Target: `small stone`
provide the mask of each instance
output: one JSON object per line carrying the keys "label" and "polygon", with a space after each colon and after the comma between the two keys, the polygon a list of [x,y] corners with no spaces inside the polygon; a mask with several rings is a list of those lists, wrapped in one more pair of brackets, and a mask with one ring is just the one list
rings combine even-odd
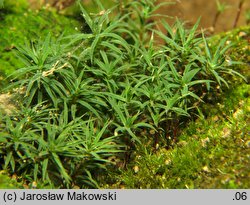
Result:
{"label": "small stone", "polygon": [[205,172],[210,172],[209,168],[206,166],[205,166],[201,169]]}
{"label": "small stone", "polygon": [[158,150],[159,149],[159,145],[158,142],[155,146],[155,149]]}
{"label": "small stone", "polygon": [[239,32],[238,36],[241,37],[243,37],[247,36],[247,33],[242,31],[240,32]]}
{"label": "small stone", "polygon": [[37,182],[33,181],[32,183],[32,187],[33,189],[37,188]]}
{"label": "small stone", "polygon": [[165,161],[165,165],[167,165],[167,166],[171,164],[172,161],[170,159],[166,159]]}
{"label": "small stone", "polygon": [[211,119],[215,122],[216,122],[220,119],[219,118],[217,115],[215,116]]}
{"label": "small stone", "polygon": [[135,173],[138,173],[139,171],[139,167],[138,166],[134,166],[133,169]]}

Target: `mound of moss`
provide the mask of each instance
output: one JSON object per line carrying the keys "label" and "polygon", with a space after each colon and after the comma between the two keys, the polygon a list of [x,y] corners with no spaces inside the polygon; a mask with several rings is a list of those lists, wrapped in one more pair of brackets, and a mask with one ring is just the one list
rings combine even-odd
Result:
{"label": "mound of moss", "polygon": [[[174,131],[169,133],[167,129],[164,136],[162,133],[162,137],[168,137],[171,139],[170,134],[175,135],[174,138],[173,143],[165,148],[157,143],[152,147],[151,140],[150,140],[142,147],[140,146],[136,147],[134,143],[127,143],[128,147],[130,146],[137,149],[131,151],[132,154],[128,160],[125,159],[123,165],[121,165],[122,161],[115,161],[115,160],[122,160],[122,157],[118,159],[117,155],[107,158],[114,161],[114,167],[111,164],[106,171],[104,176],[95,169],[93,169],[96,176],[101,186],[93,184],[97,187],[110,188],[180,188],[245,188],[249,187],[249,175],[250,171],[248,166],[249,162],[249,123],[250,119],[249,115],[250,111],[249,90],[249,86],[235,76],[231,77],[223,76],[228,83],[232,89],[224,93],[226,88],[220,82],[216,87],[212,88],[210,92],[205,99],[206,103],[201,108],[197,106],[197,112],[193,112],[192,115],[195,113],[197,116],[196,121],[194,117],[186,128],[182,130],[182,133],[177,135]],[[92,79],[96,80],[98,77],[97,85],[107,85],[103,83],[99,83],[106,77],[102,77],[102,72],[98,73],[97,70],[101,68],[105,70],[104,75],[106,75],[109,81],[112,77],[107,69],[110,67],[103,66],[99,58],[102,57],[105,63],[109,65],[109,59],[118,58],[122,55],[119,55],[126,50],[132,50],[133,46],[129,45],[129,46],[119,37],[123,35],[110,34],[104,33],[107,37],[112,37],[109,43],[110,38],[103,44],[98,44],[100,41],[98,32],[95,36],[94,34],[95,40],[83,41],[87,45],[91,45],[89,50],[90,52],[84,61],[79,57],[77,62],[72,61],[76,68],[79,69],[76,73],[64,72],[60,69],[68,65],[64,64],[56,69],[60,72],[60,77],[55,80],[50,82],[57,82],[63,78],[66,74],[69,80],[65,82],[68,87],[63,87],[62,91],[64,92],[67,88],[71,88],[66,91],[72,91],[73,98],[62,101],[64,105],[60,104],[59,108],[64,108],[60,116],[55,112],[55,121],[52,128],[51,124],[47,124],[45,133],[39,124],[44,115],[47,117],[51,110],[47,110],[43,113],[37,111],[41,108],[34,106],[29,111],[25,110],[21,113],[26,114],[35,113],[34,119],[38,121],[31,125],[41,130],[35,129],[29,134],[24,130],[28,137],[33,136],[38,136],[36,145],[40,145],[40,141],[37,141],[42,138],[47,139],[52,135],[57,136],[57,134],[65,133],[65,143],[60,145],[62,149],[58,149],[59,157],[53,153],[51,158],[41,159],[43,164],[42,173],[44,179],[48,176],[45,172],[48,161],[53,162],[51,168],[49,169],[49,173],[55,173],[60,172],[63,180],[67,180],[67,187],[70,187],[76,184],[84,187],[82,183],[87,178],[82,178],[79,183],[79,180],[83,172],[79,172],[78,162],[82,160],[82,158],[77,158],[78,154],[73,148],[67,145],[71,144],[68,140],[73,132],[66,132],[67,131],[73,129],[73,127],[68,128],[68,119],[75,118],[76,108],[75,102],[78,102],[78,98],[81,100],[86,96],[84,89],[83,96],[79,91],[75,92],[74,88],[78,88],[81,83],[89,82],[83,77],[89,77],[91,83],[88,89],[90,88],[93,83]],[[22,62],[16,59],[15,52],[15,48],[26,43],[32,45],[38,42],[38,46],[34,48],[31,45],[30,49],[34,54],[39,53],[43,54],[48,52],[47,47],[39,46],[45,42],[46,45],[50,45],[50,35],[46,35],[50,32],[53,37],[58,38],[62,33],[69,34],[75,32],[75,28],[79,29],[78,22],[69,18],[67,18],[58,14],[52,9],[47,7],[36,11],[29,10],[24,2],[20,7],[15,6],[11,7],[7,5],[1,17],[3,22],[1,32],[4,30],[6,32],[1,34],[3,43],[0,43],[2,47],[0,51],[1,58],[0,67],[4,76],[9,74],[16,69],[22,67]],[[226,40],[236,42],[229,56],[225,56],[228,63],[230,66],[230,61],[239,60],[245,62],[245,64],[238,64],[236,69],[245,74],[246,77],[249,78],[249,62],[248,55],[249,51],[248,40],[249,29],[238,31],[233,31],[232,34],[225,34],[229,38]],[[134,127],[144,125],[145,130],[137,129],[135,133],[139,133],[141,136],[145,135],[148,139],[153,139],[154,137],[154,130],[149,130],[149,132],[144,132],[147,127],[153,128],[147,124],[139,122],[133,127],[131,122],[128,120],[137,118],[139,114],[129,115],[129,111],[127,109],[127,105],[122,98],[124,110],[118,107],[116,101],[121,99],[120,90],[116,93],[104,93],[109,97],[110,108],[114,108],[116,114],[120,115],[121,120],[117,118],[119,123],[122,121],[126,130],[129,127],[129,133],[135,139],[137,139],[136,135],[130,130]],[[78,124],[74,127],[78,131],[83,127],[88,127],[79,133],[86,135],[90,140],[90,137],[95,137],[95,135],[98,131],[95,124],[91,124],[94,119],[89,119],[88,124]],[[131,55],[131,59],[139,59],[138,64],[136,64],[139,68],[145,64],[151,65],[151,59],[147,52],[148,47],[143,47],[144,50],[138,50],[140,55],[135,52],[135,56]],[[13,134],[12,138],[17,133],[16,129],[25,127],[21,124],[28,122],[27,129],[30,125],[28,124],[31,120],[30,115],[19,115],[20,121],[17,121],[6,118],[7,123],[11,122],[15,124],[15,128],[5,132]],[[79,101],[82,106],[79,110],[85,112],[87,107],[87,112],[92,118],[92,113],[96,113],[97,118],[99,115],[99,111],[105,110],[107,106],[106,101],[99,101],[103,109],[96,111],[99,107],[96,109],[91,106],[84,101]],[[41,96],[52,96],[52,100],[50,106],[57,100],[56,95],[53,95],[50,89],[47,85],[51,85],[48,82],[45,87],[48,92],[48,95],[43,95],[43,93],[38,94],[38,101],[26,101],[28,105],[32,104],[41,101]],[[53,63],[55,64],[48,64],[46,68],[50,68],[42,73],[42,76],[46,81],[49,76],[53,75],[58,62]],[[91,17],[87,18],[89,25],[94,27],[90,30],[99,32],[99,29],[92,22],[100,23],[100,28],[102,27],[104,18],[98,17],[93,22]],[[177,61],[177,64],[173,64],[170,60],[163,66],[172,65],[171,69],[175,75],[175,78],[178,78],[178,74],[175,69],[175,65],[179,65],[182,61]],[[90,95],[86,92],[90,97],[90,101],[94,107],[100,98],[93,100],[100,92],[94,92]],[[108,123],[104,124],[101,122],[99,133],[99,139],[109,139],[101,137],[108,125]],[[28,172],[31,172],[33,164],[36,158],[36,152],[32,157],[27,159],[31,166],[27,168]],[[66,146],[74,151],[69,156],[73,158],[73,160],[64,156]],[[70,178],[65,170],[70,168],[71,169],[70,173],[75,179],[74,183],[70,184]],[[120,125],[116,122],[111,125],[118,128],[114,130],[121,131],[125,129]],[[55,129],[58,122],[61,123],[57,128],[62,128],[61,124],[66,125],[65,126],[65,132],[62,132]],[[119,82],[123,80],[122,78],[116,78],[116,76],[122,75],[118,72],[117,74],[113,74],[115,80],[112,81],[112,86],[115,81]],[[23,160],[17,155],[16,160],[13,158],[12,163],[16,161],[18,162],[18,166],[23,164]],[[34,181],[26,176],[24,176],[24,183],[30,182],[28,183],[33,186]],[[84,76],[82,70],[85,65],[89,72],[93,72],[88,76]],[[27,75],[27,69],[23,74],[24,77],[35,81],[36,77],[32,79],[33,75]],[[91,173],[88,171],[84,177],[89,177],[90,181],[88,183],[96,182],[92,178]],[[123,132],[119,133],[115,131],[114,134],[116,138],[119,134],[129,140],[129,138]],[[139,46],[139,39],[143,39],[141,34],[144,34],[140,28],[138,38],[134,36],[138,41]],[[208,43],[216,45],[216,38],[211,38]],[[51,142],[49,141],[43,143],[43,147],[46,151],[47,149],[46,143],[51,144]],[[24,50],[23,56],[27,58],[29,50]],[[127,84],[123,82],[118,85],[121,85],[122,91]],[[122,67],[118,60],[119,64],[114,64],[115,72],[117,67]],[[62,94],[63,99],[71,95],[68,93]],[[108,152],[109,154],[113,143],[108,141],[107,145],[111,147]],[[6,146],[2,142],[3,152],[6,155],[5,148]],[[142,57],[145,57],[146,62],[141,65]],[[16,171],[13,171],[10,175],[15,178]],[[68,116],[70,106],[71,108],[72,117]],[[34,138],[29,138],[30,142],[34,145]],[[108,115],[103,117],[103,121],[107,121]],[[86,152],[85,146],[80,152],[82,153]],[[107,133],[113,133],[113,129],[109,129]],[[58,178],[53,178],[57,186]],[[167,44],[173,42],[167,38]],[[169,56],[174,58],[176,57],[175,53]],[[9,179],[4,176],[4,183]],[[180,29],[179,32],[185,33],[185,30]],[[132,88],[134,84],[130,84],[128,89]],[[2,97],[6,101],[7,94]],[[136,107],[133,107],[133,111],[140,108]],[[78,173],[79,178],[75,178],[76,174],[74,173]],[[201,90],[200,94],[208,91]],[[220,49],[217,49],[216,53],[220,53]],[[144,78],[137,78],[138,82]],[[126,144],[125,140],[119,140],[125,144]],[[86,141],[85,138],[81,138],[81,141]],[[64,169],[63,164],[67,165],[66,169]],[[195,71],[191,76],[198,72],[196,69]],[[7,168],[9,161],[5,162]],[[102,16],[102,11],[97,16]],[[80,48],[82,44],[79,44],[77,48]],[[189,51],[189,45],[185,48]],[[161,64],[165,58],[161,58]],[[186,91],[184,89],[182,95],[184,95]],[[210,55],[210,51],[208,51],[208,58]],[[87,32],[84,38],[89,35]],[[172,119],[173,119],[173,116],[167,116]],[[37,150],[36,146],[32,151]],[[161,35],[165,38],[165,33]],[[68,52],[63,52],[63,54],[68,54]],[[26,62],[30,62],[28,57]],[[168,75],[171,70],[167,70]],[[38,87],[40,90],[40,85],[38,82]],[[152,104],[152,108],[157,105]],[[22,117],[27,116],[27,120]],[[19,136],[23,137],[23,132]],[[120,54],[113,56],[114,53]],[[161,92],[158,90],[153,93]],[[68,107],[67,102],[71,103]],[[179,28],[182,28],[179,22]],[[7,159],[4,156],[2,160]],[[108,23],[107,26],[113,25]],[[130,28],[131,25],[126,27],[126,28]],[[174,109],[176,110],[183,111],[180,109]],[[172,125],[176,122],[173,120]],[[171,35],[175,35],[173,31]],[[172,45],[176,46],[176,42]],[[70,54],[67,58],[71,58]],[[123,67],[127,69],[131,67]],[[130,76],[134,76],[133,72]],[[72,83],[73,85],[73,89],[71,89]],[[140,92],[144,91],[140,88]],[[46,117],[46,121],[50,121]],[[10,140],[10,144],[14,141]],[[50,149],[47,153],[51,153]],[[37,167],[41,167],[38,163]],[[95,167],[99,167],[98,163]],[[38,177],[34,175],[34,179]],[[0,180],[2,180],[2,176],[0,176]],[[127,98],[128,93],[125,93]],[[130,102],[129,97],[127,102]],[[18,1],[19,3],[25,1]],[[135,32],[133,29],[131,33]],[[217,38],[220,39],[222,35]],[[224,46],[224,40],[223,44],[219,44]],[[94,50],[98,51],[96,54]],[[100,49],[102,52],[98,53]],[[158,67],[159,63],[155,65]],[[27,92],[26,97],[29,96]],[[184,120],[183,124],[187,122]],[[96,148],[99,146],[92,146]],[[94,157],[98,156],[96,153]],[[106,176],[108,172],[109,177]],[[231,71],[228,68],[227,71]],[[99,89],[103,92],[103,89]],[[34,97],[36,95],[30,95]],[[112,97],[116,97],[113,100]],[[14,126],[8,126],[11,128]],[[105,143],[100,145],[106,145]],[[96,161],[90,161],[91,163]],[[47,178],[49,182],[51,180]],[[167,48],[171,51],[172,49]],[[61,90],[55,89],[56,91]],[[127,57],[123,59],[128,59]],[[156,75],[157,78],[160,77]],[[36,91],[36,86],[34,90]],[[115,117],[110,114],[110,116]],[[56,132],[51,132],[56,130]],[[11,164],[13,170],[13,165]],[[164,80],[159,81],[163,82]]]}
{"label": "mound of moss", "polygon": [[33,10],[29,9],[27,1],[23,0],[18,0],[16,1],[6,1],[4,8],[1,9],[0,16],[1,23],[0,24],[0,70],[2,76],[6,76],[10,74],[18,68],[22,67],[22,63],[16,56],[15,52],[15,48],[20,45],[27,43],[33,43],[40,39],[44,39],[46,35],[50,32],[53,37],[58,37],[62,34],[68,35],[73,33],[80,28],[80,23],[76,20],[72,18],[68,18],[63,15],[58,14],[53,8],[44,7],[39,10]]}
{"label": "mound of moss", "polygon": [[[102,183],[101,188],[130,188],[134,189],[143,188],[169,188],[173,189],[177,188],[184,189],[203,188],[242,189],[250,187],[249,179],[250,175],[250,112],[250,84],[237,77],[227,78],[230,83],[230,89],[223,87],[211,91],[205,104],[204,103],[198,111],[197,119],[190,122],[178,137],[178,143],[169,149],[160,149],[153,152],[150,149],[140,150],[133,156],[133,160],[128,164],[127,168],[117,166],[109,176],[99,176]],[[242,73],[249,81],[250,75],[249,55],[250,51],[249,43],[250,27],[242,27],[213,37],[209,40],[211,44],[216,44],[217,40],[227,37],[229,42],[233,42],[235,46],[231,48],[230,60],[235,60],[243,62],[234,68]]]}

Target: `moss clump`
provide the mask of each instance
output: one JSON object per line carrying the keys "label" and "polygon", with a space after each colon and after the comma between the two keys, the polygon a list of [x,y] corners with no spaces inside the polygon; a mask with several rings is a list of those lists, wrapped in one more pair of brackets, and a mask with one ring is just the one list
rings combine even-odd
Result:
{"label": "moss clump", "polygon": [[[135,19],[141,19],[137,28],[128,15],[125,20],[122,16],[109,22],[108,12],[102,11],[92,19],[83,7],[80,7],[89,27],[89,32],[69,36],[67,46],[61,46],[48,34],[44,40],[33,40],[37,30],[32,27],[25,37],[32,45],[19,50],[21,59],[26,63],[26,67],[16,72],[10,88],[24,88],[24,92],[20,95],[20,111],[11,116],[7,115],[2,119],[1,136],[1,154],[4,167],[11,176],[17,174],[26,183],[30,184],[44,182],[51,187],[69,188],[75,186],[82,188],[89,187],[100,187],[153,188],[244,188],[250,186],[247,181],[249,170],[246,165],[249,157],[245,149],[249,148],[248,137],[249,105],[248,92],[236,92],[237,97],[233,98],[216,93],[232,83],[226,83],[237,76],[229,77],[223,73],[238,73],[230,68],[236,63],[230,61],[230,49],[225,38],[218,45],[209,45],[204,37],[196,39],[195,31],[199,22],[190,31],[185,29],[179,20],[172,30],[168,24],[164,25],[171,37],[156,31],[166,42],[166,46],[154,48],[153,39],[147,33],[148,12],[139,13]],[[204,110],[210,110],[204,115],[199,107],[199,118],[179,135],[179,124],[185,124],[190,109],[196,108],[206,92],[212,92],[211,101]],[[40,32],[50,28],[47,22],[37,23],[35,18],[35,26]],[[114,158],[116,168],[112,170],[112,165],[105,163]],[[110,174],[110,180],[102,176],[104,170]],[[58,37],[53,23],[53,36]],[[154,6],[145,8],[153,13]],[[47,9],[36,12],[41,16]],[[137,11],[146,11],[139,5]],[[247,84],[245,89],[240,86],[239,90],[248,90]],[[215,82],[206,79],[216,80],[218,84],[214,86]],[[210,83],[214,89],[209,91]],[[115,154],[124,150],[124,154]],[[159,149],[160,145],[168,147]],[[204,86],[193,86],[201,83]],[[156,138],[161,137],[163,143]],[[128,33],[127,28],[133,28]],[[16,144],[20,145],[16,150]]]}
{"label": "moss clump", "polygon": [[0,174],[0,189],[14,189],[21,188],[21,185],[18,183],[16,178],[15,177],[14,175],[13,178],[11,178],[7,175],[2,172]]}
{"label": "moss clump", "polygon": [[[105,188],[158,188],[219,188],[248,188],[250,185],[249,180],[250,174],[249,158],[250,140],[249,138],[250,128],[249,124],[250,120],[250,98],[245,95],[245,91],[250,89],[250,85],[241,85],[227,93],[225,96],[231,96],[228,98],[224,98],[224,102],[214,105],[214,109],[218,111],[216,115],[212,114],[205,118],[200,118],[190,124],[179,138],[179,141],[171,150],[161,149],[154,153],[149,153],[148,151],[138,152],[133,161],[128,165],[127,169],[121,168],[110,173],[110,178],[105,177],[105,181],[102,186]],[[108,185],[107,181],[111,182]]]}
{"label": "moss clump", "polygon": [[22,63],[16,56],[14,51],[17,45],[22,45],[26,42],[35,42],[39,39],[44,39],[50,31],[53,36],[57,37],[63,33],[65,35],[74,33],[76,28],[80,27],[79,22],[71,18],[68,18],[62,15],[57,14],[53,9],[47,8],[43,8],[40,10],[30,10],[28,7],[27,2],[22,0],[16,1],[7,1],[5,7],[1,11],[0,20],[1,18],[0,31],[0,37],[1,35],[0,44],[0,74],[5,76],[8,75],[18,68],[22,67]]}
{"label": "moss clump", "polygon": [[[208,188],[248,188],[250,185],[249,181],[250,173],[249,159],[250,141],[250,85],[238,78],[233,77],[230,81],[230,89],[220,88],[211,92],[211,102],[202,105],[197,119],[189,123],[178,138],[179,142],[169,150],[163,149],[158,150],[154,153],[147,151],[138,151],[132,162],[125,169],[121,167],[110,173],[110,178],[105,177],[102,187],[107,188]],[[222,37],[228,36],[228,40],[236,44],[231,50],[230,55],[231,59],[245,62],[234,68],[245,74],[244,75],[248,80],[250,75],[248,61],[249,46],[247,37],[238,35],[249,34],[249,27],[234,30],[225,34],[213,37],[210,42],[215,42]],[[221,89],[225,90],[225,93],[220,92]]]}

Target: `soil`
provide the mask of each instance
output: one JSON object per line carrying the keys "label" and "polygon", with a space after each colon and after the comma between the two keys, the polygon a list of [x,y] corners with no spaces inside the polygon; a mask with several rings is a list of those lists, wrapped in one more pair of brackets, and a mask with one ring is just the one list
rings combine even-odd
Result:
{"label": "soil", "polygon": [[[201,18],[200,26],[204,28],[208,28],[212,27],[214,19],[216,15],[217,9],[216,0],[158,0],[161,2],[175,2],[175,5],[169,5],[162,7],[159,11],[160,13],[175,17],[177,17],[187,21],[191,24],[195,23],[200,16]],[[240,0],[220,0],[221,3],[224,3],[230,7],[218,17],[218,21],[215,28],[215,32],[219,32],[226,31],[232,29],[237,15],[238,7]],[[242,8],[242,12],[239,19],[237,26],[246,25],[246,18],[245,16],[247,11],[250,12],[250,1],[245,0]],[[169,19],[170,22],[174,20]]]}

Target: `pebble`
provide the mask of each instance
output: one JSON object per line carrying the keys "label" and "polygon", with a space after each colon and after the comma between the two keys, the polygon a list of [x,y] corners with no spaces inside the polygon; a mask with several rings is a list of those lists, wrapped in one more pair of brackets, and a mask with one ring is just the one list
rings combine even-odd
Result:
{"label": "pebble", "polygon": [[240,32],[239,32],[238,36],[241,37],[243,37],[247,36],[247,33],[242,31]]}

